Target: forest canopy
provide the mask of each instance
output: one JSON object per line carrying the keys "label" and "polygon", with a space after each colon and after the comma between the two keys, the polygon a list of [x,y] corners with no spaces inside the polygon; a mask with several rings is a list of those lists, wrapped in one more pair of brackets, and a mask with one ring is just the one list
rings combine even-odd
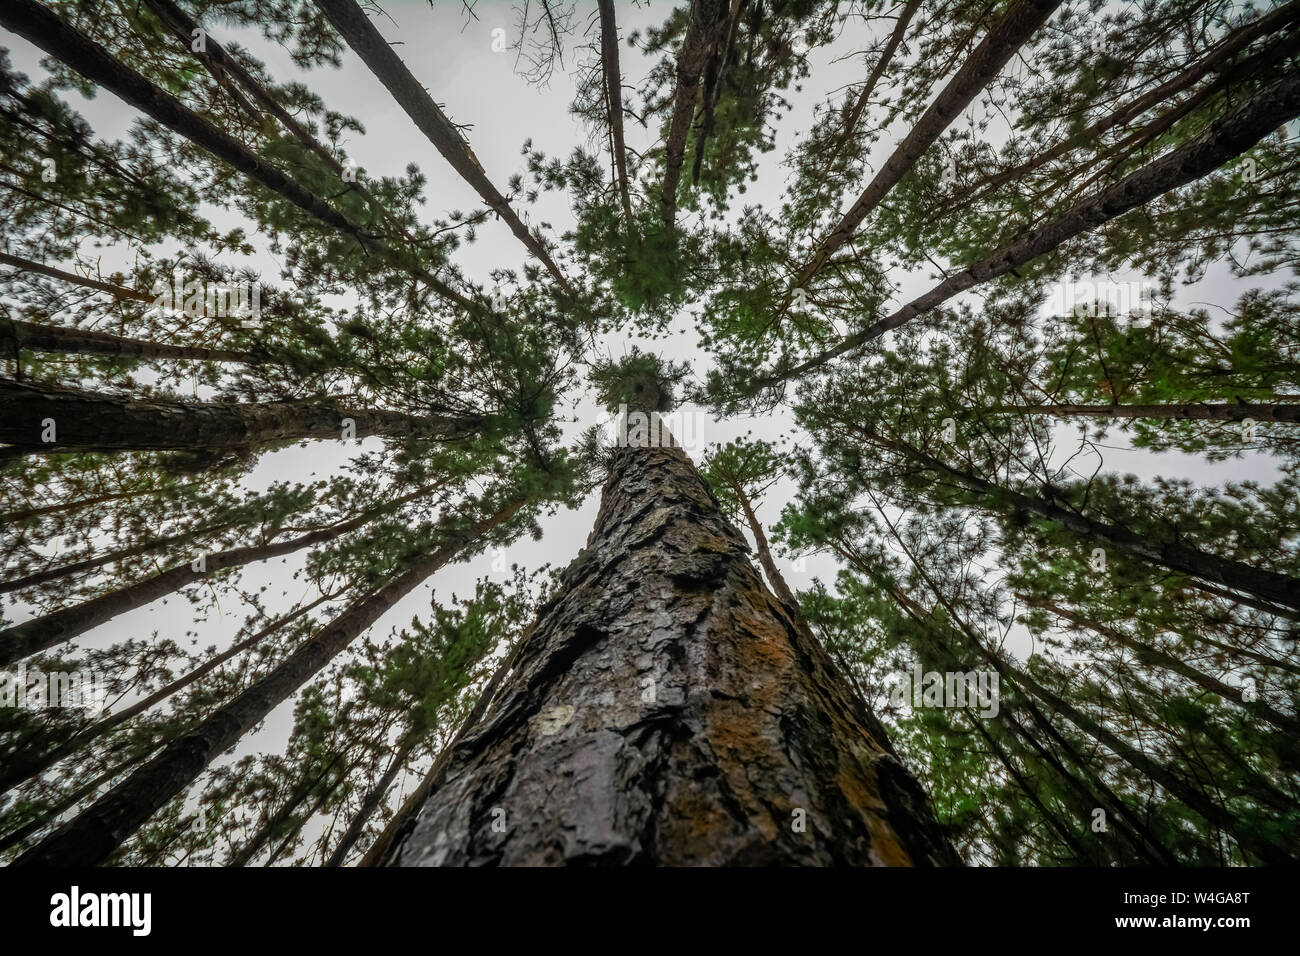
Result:
{"label": "forest canopy", "polygon": [[745,0],[410,3],[345,0],[3,0],[0,15],[0,669],[0,861],[8,865],[910,864],[1036,866],[1296,864],[1300,842],[1300,0]]}

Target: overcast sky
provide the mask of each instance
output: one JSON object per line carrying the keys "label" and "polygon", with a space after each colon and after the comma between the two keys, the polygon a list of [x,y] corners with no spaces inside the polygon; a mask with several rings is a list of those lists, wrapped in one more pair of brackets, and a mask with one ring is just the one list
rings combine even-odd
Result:
{"label": "overcast sky", "polygon": [[[509,176],[522,170],[521,146],[526,139],[549,156],[565,157],[588,134],[569,112],[576,64],[592,55],[585,47],[593,36],[570,38],[563,71],[557,69],[548,86],[532,86],[514,72],[514,53],[493,51],[495,30],[513,37],[516,14],[508,2],[479,0],[470,19],[459,2],[440,0],[431,7],[420,0],[385,0],[378,27],[455,123],[472,124],[465,134],[491,180],[504,190]],[[353,161],[371,175],[398,175],[413,161],[427,177],[428,217],[480,208],[478,197],[449,167],[357,57],[347,50],[340,70],[297,71],[283,51],[263,41],[257,33],[213,25],[212,34],[221,43],[235,38],[256,53],[280,81],[300,77],[333,109],[361,120],[366,135],[351,135],[344,144]],[[598,492],[576,512],[564,511],[543,520],[544,540],[521,539],[504,554],[491,554],[444,569],[380,620],[367,635],[374,640],[427,609],[431,592],[470,595],[479,576],[504,577],[499,569],[513,561],[530,568],[546,563],[562,568],[583,546],[598,508]],[[778,208],[787,171],[779,164],[796,135],[807,132],[814,104],[865,76],[862,57],[849,55],[872,45],[868,29],[858,22],[835,45],[811,53],[812,77],[785,94],[795,107],[779,121],[776,151],[761,157],[759,182],[751,184],[744,200]],[[1217,465],[1189,455],[1128,450],[1118,433],[1105,451],[1104,470],[1189,477],[1210,484],[1249,477],[1267,480],[1276,473],[1270,460],[1257,455]],[[245,482],[262,489],[275,480],[304,480],[329,474],[355,447],[322,443],[264,455]],[[98,646],[153,633],[179,639],[187,626],[189,605],[174,599],[116,618],[82,640]],[[478,242],[461,247],[455,258],[470,279],[490,286],[490,270],[504,266],[519,270],[526,258],[523,248],[502,223],[491,221],[480,228]],[[701,409],[687,408],[695,440],[688,450],[697,461],[704,446],[746,434],[774,439],[791,428],[788,417],[718,421]],[[93,102],[65,93],[103,137],[122,137],[137,114],[102,91]],[[705,373],[708,360],[697,348],[689,316],[683,314],[671,339],[639,343],[670,358],[691,361],[698,375]],[[1216,267],[1203,282],[1179,292],[1178,303],[1206,302],[1230,306],[1241,290],[1224,268]],[[303,596],[303,584],[290,578],[299,561],[251,567],[244,572],[244,587],[264,581],[286,591],[285,603]],[[280,706],[260,733],[241,744],[238,753],[282,748],[292,722],[292,700]],[[223,599],[220,610],[199,626],[200,642],[225,646],[247,612]],[[663,22],[671,3],[616,4],[622,33]],[[800,566],[779,555],[778,562],[795,588],[807,587],[814,575],[833,580],[835,563],[816,555]],[[562,233],[574,220],[562,197],[545,193],[537,205],[525,208],[531,221],[546,220]],[[0,45],[8,47],[16,67],[36,80],[43,76],[37,52],[27,42],[0,30]],[[637,86],[653,64],[625,46],[621,47],[624,83]],[[770,526],[794,489],[782,482],[763,501],[760,517]],[[581,421],[568,427],[571,435],[604,416],[587,395],[580,395],[573,412]],[[652,145],[656,132],[628,122],[628,145],[642,150]],[[278,284],[281,267],[265,253],[256,262],[266,282]],[[601,345],[616,358],[629,351],[633,340],[612,336]],[[923,275],[904,280],[902,292],[909,296],[927,289],[933,279]],[[579,2],[579,34],[594,22],[595,3]],[[896,129],[877,146],[874,166],[903,134]],[[219,226],[236,224],[237,218],[215,210],[203,210]],[[104,251],[104,271],[123,267],[126,259]],[[1059,430],[1064,451],[1074,451],[1073,428]],[[1078,470],[1090,474],[1097,461],[1079,461]],[[9,609],[10,618],[26,619],[22,609]],[[419,780],[417,774],[402,781],[405,789]]]}

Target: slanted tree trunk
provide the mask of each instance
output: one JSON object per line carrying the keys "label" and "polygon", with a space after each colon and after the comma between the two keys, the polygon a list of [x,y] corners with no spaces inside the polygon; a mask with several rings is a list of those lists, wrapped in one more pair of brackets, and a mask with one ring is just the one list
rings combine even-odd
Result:
{"label": "slanted tree trunk", "polygon": [[212,573],[293,553],[303,548],[333,540],[428,493],[430,488],[424,487],[338,524],[279,542],[229,549],[204,557],[201,569],[196,569],[192,561],[124,587],[0,631],[0,666],[19,660],[79,635],[121,614],[148,604]]}
{"label": "slanted tree trunk", "polygon": [[[322,782],[341,758],[343,754],[335,754],[318,774],[310,778],[300,781],[287,799],[258,830],[255,834],[238,849],[224,865],[230,867],[242,867],[248,864],[311,794],[314,789]],[[346,769],[339,777],[346,776]]]}
{"label": "slanted tree trunk", "polygon": [[92,355],[115,355],[151,359],[169,359],[248,363],[257,361],[248,353],[196,346],[178,346],[114,335],[97,331],[48,325],[0,318],[0,355],[12,356],[22,349],[41,352]]}
{"label": "slanted tree trunk", "polygon": [[808,263],[799,272],[794,285],[805,286],[836,251],[851,239],[860,225],[951,123],[998,74],[1011,58],[1047,20],[1062,0],[1021,0],[995,23],[981,42],[881,168],[840,222],[822,242]]}
{"label": "slanted tree trunk", "polygon": [[952,466],[900,440],[886,438],[868,429],[864,432],[878,443],[902,453],[913,461],[941,474],[980,496],[986,509],[993,512],[1018,511],[1047,519],[1081,539],[1114,548],[1127,556],[1243,592],[1295,611],[1300,611],[1300,582],[1288,575],[1259,568],[1171,540],[1164,540],[1091,518],[1048,499],[1027,495],[999,485],[980,476]]}
{"label": "slanted tree trunk", "polygon": [[[279,443],[304,439],[341,439],[346,418],[353,419],[356,439],[372,436],[450,438],[470,433],[480,422],[474,419],[449,416],[417,416],[381,409],[342,409],[329,399],[315,398],[253,403],[196,403],[161,399],[132,399],[69,388],[0,379],[0,441],[29,452],[73,450],[114,452],[126,451],[176,450],[244,456]],[[54,422],[53,442],[43,441],[48,419]]]}
{"label": "slanted tree trunk", "polygon": [[1181,659],[1155,646],[1138,640],[1121,630],[1090,619],[1050,601],[1035,599],[1030,604],[1045,609],[1075,627],[1091,631],[1132,652],[1139,661],[1163,668],[1179,675],[1195,686],[1230,701],[1249,712],[1253,712],[1293,736],[1300,737],[1300,720],[1281,712],[1262,701],[1244,701],[1242,690],[1191,666]]}
{"label": "slanted tree trunk", "polygon": [[97,721],[60,744],[37,756],[10,758],[0,773],[0,795],[48,769],[64,757],[86,746],[110,731],[194,683],[226,662],[258,644],[269,636],[333,597],[333,595],[323,595],[315,600],[280,618],[180,677],[134,703]]}
{"label": "slanted tree trunk", "polygon": [[676,63],[676,85],[665,150],[666,162],[661,198],[662,217],[665,228],[671,231],[675,223],[677,203],[676,194],[684,162],[687,139],[694,114],[701,76],[715,47],[722,39],[722,31],[726,23],[726,5],[720,0],[692,0],[690,18]]}
{"label": "slanted tree trunk", "polygon": [[1249,419],[1261,422],[1300,422],[1300,403],[1257,403],[1253,402],[1211,403],[1196,402],[1176,404],[1071,404],[1011,405],[998,408],[999,412],[1032,415],[1040,414],[1055,417],[1087,417],[1121,419],[1209,420],[1216,421],[1242,421]]}
{"label": "slanted tree trunk", "polygon": [[625,447],[617,449],[589,544],[563,574],[558,594],[542,609],[487,715],[453,750],[417,817],[396,840],[388,862],[398,865],[958,864],[914,778],[868,730],[869,717],[816,641],[809,639],[747,561],[745,539],[730,525],[687,456],[676,447]]}
{"label": "slanted tree trunk", "polygon": [[389,45],[354,0],[316,0],[317,5],[348,44],[389,91],[411,119],[463,179],[472,186],[487,205],[508,225],[512,232],[555,279],[566,295],[573,296],[577,294],[539,239],[530,232],[506,199],[489,180],[477,158],[459,131]]}
{"label": "slanted tree trunk", "polygon": [[632,213],[626,163],[626,150],[624,136],[622,90],[617,28],[613,0],[597,0],[601,29],[601,57],[617,184],[625,221],[629,230],[632,226]]}
{"label": "slanted tree trunk", "polygon": [[97,43],[91,41],[34,0],[8,0],[0,9],[0,25],[23,37],[90,80],[287,200],[320,222],[356,240],[366,251],[378,254],[390,264],[423,281],[446,300],[469,310],[482,312],[478,304],[459,293],[380,239],[361,228],[323,199],[251,151],[140,74],[130,69]]}
{"label": "slanted tree trunk", "polygon": [[1099,143],[1104,134],[1153,108],[1167,104],[1176,96],[1210,73],[1226,68],[1231,57],[1262,36],[1281,31],[1300,18],[1300,2],[1292,1],[1227,34],[1204,56],[1173,77],[1127,104],[1114,110],[1088,126],[1021,164],[992,175],[980,183],[976,194],[970,198],[975,199],[1008,182],[1012,182],[1081,147]]}
{"label": "slanted tree trunk", "polygon": [[265,676],[195,726],[189,733],[167,745],[159,755],[70,821],[18,858],[14,866],[97,865],[106,859],[160,808],[183,791],[220,755],[224,753],[400,600],[429,576],[523,508],[527,500],[519,499],[480,521],[448,543],[420,559],[377,590],[363,596]]}
{"label": "slanted tree trunk", "polygon": [[1008,273],[1038,257],[1047,254],[1074,237],[1094,229],[1166,193],[1206,175],[1250,148],[1300,112],[1300,78],[1289,75],[1263,90],[1224,117],[1212,122],[1202,134],[1107,188],[1089,196],[1051,222],[1031,230],[980,261],[956,273],[893,313],[799,364],[776,375],[759,378],[752,388],[761,388],[814,371],[932,309],[973,286]]}
{"label": "slanted tree trunk", "polygon": [[399,773],[406,764],[414,747],[414,743],[407,743],[400,747],[391,759],[387,768],[379,780],[367,793],[358,811],[353,817],[341,838],[325,865],[329,867],[337,867],[342,865],[352,847],[361,836],[368,821],[380,804]]}
{"label": "slanted tree trunk", "polygon": [[122,300],[137,301],[152,305],[158,300],[155,295],[71,273],[11,254],[0,252],[0,264],[12,266],[24,272],[31,272],[83,287],[106,293]]}

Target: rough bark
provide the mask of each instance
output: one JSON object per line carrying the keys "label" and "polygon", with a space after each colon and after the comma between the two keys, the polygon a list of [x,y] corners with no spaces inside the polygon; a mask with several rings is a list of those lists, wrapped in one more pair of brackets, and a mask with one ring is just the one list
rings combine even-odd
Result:
{"label": "rough bark", "polygon": [[108,51],[60,20],[58,16],[33,0],[8,0],[0,9],[0,24],[28,40],[47,53],[173,131],[195,143],[240,172],[269,189],[324,224],[357,240],[362,247],[425,282],[445,299],[471,311],[482,311],[479,306],[434,276],[410,262],[380,238],[362,229],[324,200],[275,167],[246,149],[243,145],[112,56]]}
{"label": "rough bark", "polygon": [[121,614],[148,604],[219,571],[266,560],[336,539],[428,493],[428,487],[416,491],[332,526],[278,542],[230,549],[204,556],[203,570],[196,570],[190,562],[127,586],[0,631],[0,667],[19,660],[77,636]]}
{"label": "rough bark", "polygon": [[23,349],[40,352],[93,355],[114,355],[150,359],[168,359],[248,363],[256,361],[249,353],[196,346],[179,346],[114,335],[102,332],[12,320],[0,316],[0,354],[11,356]]}
{"label": "rough bark", "polygon": [[686,143],[695,109],[700,79],[715,46],[721,39],[721,29],[725,24],[726,5],[719,0],[692,0],[690,18],[676,64],[676,84],[665,150],[666,161],[661,200],[662,218],[665,227],[670,230],[674,227],[677,207],[676,195],[684,162]]}
{"label": "rough bark", "polygon": [[478,160],[461,134],[353,0],[316,0],[317,5],[348,44],[389,91],[415,124],[456,171],[509,227],[513,233],[556,280],[566,295],[575,296],[573,288],[538,238],[532,234],[505,198],[486,176]]}
{"label": "rough bark", "polygon": [[360,598],[265,676],[195,726],[186,735],[168,744],[159,755],[78,815],[19,857],[14,866],[98,865],[106,859],[160,808],[183,791],[221,754],[235,745],[239,740],[400,600],[471,544],[518,512],[527,502],[520,500],[478,523],[452,541],[420,559],[381,588]]}
{"label": "rough bark", "polygon": [[505,676],[511,670],[521,643],[516,641],[515,646],[509,651],[488,680],[470,712],[447,745],[441,750],[423,779],[407,798],[381,833],[364,855],[357,866],[368,867],[379,866],[396,836],[407,829],[407,823],[427,798],[435,782],[440,776],[455,746],[477,725],[493,702]]}
{"label": "rough bark", "polygon": [[[278,443],[306,439],[340,439],[345,418],[353,419],[357,439],[371,436],[451,438],[470,433],[479,421],[451,416],[417,416],[381,409],[342,409],[326,397],[255,403],[194,403],[160,399],[128,399],[81,390],[0,379],[0,442],[31,452],[71,449],[114,452],[127,451],[176,450],[245,456]],[[55,420],[55,441],[47,443],[41,440],[45,419]]]}
{"label": "rough bark", "polygon": [[564,573],[558,595],[543,608],[495,702],[481,724],[455,745],[414,823],[396,839],[388,862],[398,865],[955,864],[958,859],[935,822],[924,794],[906,769],[867,731],[868,717],[817,642],[809,640],[747,562],[745,540],[727,521],[688,458],[677,448],[631,448],[617,451],[589,544]]}
{"label": "rough bark", "polygon": [[1199,136],[1113,185],[1089,197],[1044,226],[1029,231],[986,258],[958,272],[891,315],[841,340],[838,344],[776,376],[760,379],[760,387],[811,372],[900,326],[975,285],[997,277],[1055,249],[1076,236],[1096,228],[1168,192],[1204,176],[1250,148],[1300,112],[1300,77],[1286,77],[1214,122]]}
{"label": "rough bark", "polygon": [[822,242],[813,257],[798,273],[795,286],[805,286],[836,251],[851,239],[859,226],[950,124],[998,74],[1011,58],[1047,20],[1060,4],[1060,0],[1021,0],[990,28],[985,37],[881,168],[840,222]]}

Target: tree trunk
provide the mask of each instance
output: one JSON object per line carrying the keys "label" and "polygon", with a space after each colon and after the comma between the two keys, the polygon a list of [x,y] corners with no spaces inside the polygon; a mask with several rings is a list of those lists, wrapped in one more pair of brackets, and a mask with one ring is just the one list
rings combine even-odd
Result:
{"label": "tree trunk", "polygon": [[855,203],[821,244],[812,258],[798,273],[795,286],[805,286],[836,251],[850,240],[860,225],[950,124],[999,73],[1006,64],[1046,21],[1060,4],[1061,0],[1021,0],[991,27],[983,40],[886,161]]}
{"label": "tree trunk", "polygon": [[152,538],[122,549],[105,553],[70,564],[58,566],[0,582],[0,594],[18,591],[100,568],[113,563],[144,555],[152,551],[172,549],[190,543],[196,539],[219,533],[232,527],[234,522],[226,521],[194,527],[190,530],[164,538]]}
{"label": "tree trunk", "polygon": [[1137,404],[1132,405],[1070,404],[1055,404],[999,407],[998,411],[1003,413],[1040,414],[1056,417],[1090,417],[1120,419],[1186,419],[1224,421],[1242,421],[1248,419],[1263,422],[1300,422],[1300,403],[1257,403],[1237,402],[1233,403]]}
{"label": "tree trunk", "polygon": [[196,570],[189,562],[141,581],[0,631],[0,666],[4,666],[77,636],[121,614],[148,604],[212,573],[293,553],[303,548],[333,540],[428,493],[429,488],[425,487],[335,525],[283,541],[255,546],[235,548],[204,556],[203,570]]}
{"label": "tree trunk", "polygon": [[62,281],[103,292],[123,300],[144,302],[151,305],[155,303],[158,296],[121,286],[92,279],[51,267],[31,260],[0,252],[0,264],[9,265],[26,272],[31,272]]}
{"label": "tree trunk", "polygon": [[601,27],[601,56],[616,172],[619,193],[625,220],[630,231],[632,227],[632,213],[626,163],[626,151],[624,135],[621,74],[619,60],[618,36],[613,0],[597,0]]}
{"label": "tree trunk", "polygon": [[[125,451],[181,450],[244,456],[278,443],[306,439],[342,439],[344,418],[353,419],[356,439],[372,436],[450,438],[466,434],[480,424],[480,419],[445,416],[417,416],[381,409],[340,409],[329,399],[315,398],[253,403],[211,403],[183,402],[167,399],[131,399],[74,389],[5,380],[0,380],[0,407],[5,411],[0,423],[0,441],[31,452],[71,449],[112,452]],[[55,429],[52,442],[41,441],[50,419]]]}
{"label": "tree trunk", "polygon": [[135,703],[100,720],[44,753],[30,759],[10,758],[0,776],[0,794],[7,792],[46,770],[64,757],[79,750],[128,720],[146,711],[190,685],[244,651],[255,646],[271,634],[302,616],[329,599],[332,595],[323,595],[314,601],[274,621],[269,625]]}
{"label": "tree trunk", "polygon": [[39,324],[0,318],[0,353],[15,355],[22,349],[41,352],[94,355],[115,355],[151,359],[168,359],[247,363],[255,361],[248,353],[195,346],[178,346],[119,336],[96,331]]}
{"label": "tree trunk", "polygon": [[920,5],[920,0],[908,0],[901,12],[894,28],[844,121],[842,129],[829,151],[829,155],[823,162],[823,172],[819,179],[815,192],[819,197],[838,155],[855,133],[864,111],[879,81],[887,69],[898,47],[902,42],[911,21]]}
{"label": "tree trunk", "polygon": [[796,613],[800,613],[797,599],[774,562],[766,535],[752,508],[751,503],[739,482],[732,484],[732,491],[736,496],[755,542],[756,555],[765,573],[774,595]]}
{"label": "tree trunk", "polygon": [[676,85],[667,141],[665,146],[666,162],[661,201],[663,224],[668,231],[674,228],[677,206],[676,195],[684,160],[687,138],[694,114],[700,77],[716,44],[721,40],[720,31],[725,24],[726,5],[719,0],[692,0],[690,18],[676,63]]}
{"label": "tree trunk", "polygon": [[1080,147],[1099,143],[1105,133],[1154,107],[1169,103],[1171,99],[1211,72],[1227,65],[1227,60],[1255,40],[1270,33],[1278,31],[1300,18],[1300,2],[1293,1],[1227,34],[1211,51],[1180,73],[1124,106],[1119,108],[1020,165],[996,173],[979,184],[979,192],[973,198],[1030,173]]}
{"label": "tree trunk", "polygon": [[453,541],[423,557],[384,586],[359,599],[270,672],[217,711],[212,713],[183,737],[168,744],[159,755],[95,803],[17,859],[14,866],[97,865],[109,857],[116,848],[170,800],[184,791],[217,757],[224,753],[400,600],[459,553],[523,508],[526,500],[517,500],[492,516],[483,519]]}
{"label": "tree trunk", "polygon": [[1089,619],[1049,601],[1034,601],[1033,605],[1050,611],[1073,626],[1094,632],[1133,652],[1138,660],[1161,667],[1177,674],[1195,686],[1230,701],[1249,712],[1254,712],[1293,736],[1300,737],[1300,721],[1279,711],[1262,701],[1244,702],[1241,689],[1228,684],[1191,666],[1184,661],[1156,647],[1136,640],[1120,630]]}
{"label": "tree trunk", "polygon": [[354,238],[365,250],[381,255],[388,263],[422,280],[448,301],[481,314],[482,308],[347,218],[326,201],[254,153],[138,73],[121,63],[100,45],[88,39],[34,0],[8,0],[0,9],[0,25],[25,38],[77,72],[277,194],[322,223]]}
{"label": "tree trunk", "polygon": [[1150,562],[1175,571],[1241,591],[1295,610],[1300,610],[1300,582],[1284,574],[1259,568],[1172,541],[1163,540],[1090,518],[1047,499],[1026,495],[998,485],[977,475],[952,467],[904,442],[885,438],[868,431],[873,439],[946,476],[985,499],[983,507],[992,512],[1020,511],[1047,519],[1082,539],[1113,547],[1131,557]]}
{"label": "tree trunk", "polygon": [[411,119],[463,179],[472,186],[485,203],[506,223],[514,234],[555,279],[566,295],[575,296],[575,291],[543,245],[528,229],[508,202],[486,176],[481,165],[460,132],[392,49],[359,6],[352,0],[316,0],[317,5],[348,44],[387,89]]}
{"label": "tree trunk", "polygon": [[387,769],[377,783],[367,793],[360,807],[326,863],[326,867],[338,867],[342,865],[352,847],[362,834],[368,821],[378,807],[412,752],[415,744],[407,744],[402,746],[392,758]]}
{"label": "tree trunk", "polygon": [[1031,260],[1052,251],[1070,239],[1107,223],[1163,194],[1202,177],[1250,148],[1300,112],[1300,78],[1292,76],[1282,79],[1215,122],[1194,139],[1120,181],[1086,199],[1051,222],[1022,235],[988,257],[955,274],[889,316],[841,340],[838,344],[778,375],[759,379],[757,386],[762,387],[808,373],[902,325],[973,286],[1008,273]]}
{"label": "tree trunk", "polygon": [[688,458],[677,448],[623,447],[617,450],[589,545],[563,574],[560,592],[542,609],[488,718],[454,747],[412,827],[395,841],[388,861],[397,865],[958,864],[959,860],[934,820],[926,797],[908,771],[867,731],[867,715],[817,642],[809,640],[747,562],[745,540],[728,522]]}
{"label": "tree trunk", "polygon": [[[225,865],[229,867],[245,867],[275,834],[278,828],[282,826],[311,794],[312,790],[325,779],[342,755],[336,753],[319,774],[309,780],[300,781],[283,805],[277,810],[255,834],[232,855]],[[346,770],[342,776],[346,776]]]}

